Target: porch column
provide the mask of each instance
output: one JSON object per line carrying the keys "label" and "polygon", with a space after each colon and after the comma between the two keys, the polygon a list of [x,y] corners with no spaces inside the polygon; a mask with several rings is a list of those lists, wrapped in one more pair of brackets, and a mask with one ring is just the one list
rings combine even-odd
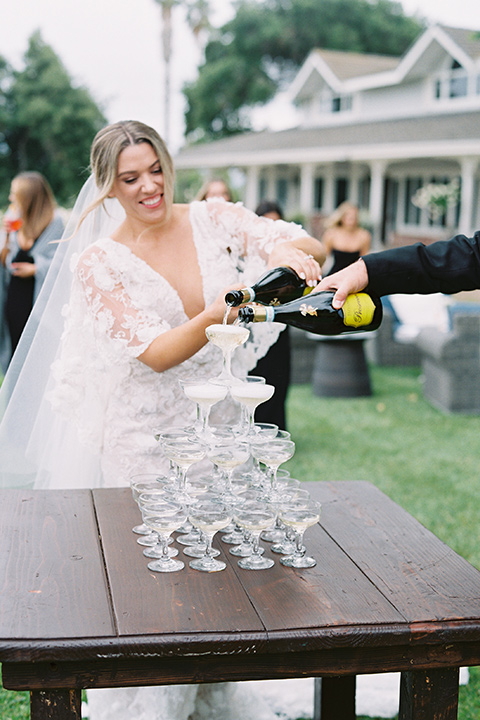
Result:
{"label": "porch column", "polygon": [[458,226],[458,232],[470,236],[472,232],[473,200],[474,198],[474,180],[478,162],[478,159],[469,157],[463,157],[460,162],[461,176],[461,209]]}
{"label": "porch column", "polygon": [[314,209],[313,205],[314,201],[314,164],[310,163],[305,163],[300,166],[300,212],[306,219],[308,225],[308,220],[312,214]]}
{"label": "porch column", "polygon": [[334,186],[334,168],[333,164],[325,166],[324,179],[324,187],[323,210],[325,214],[330,215],[334,210],[335,199]]}
{"label": "porch column", "polygon": [[360,171],[360,167],[358,163],[354,163],[351,167],[350,174],[350,185],[349,198],[350,202],[358,206],[359,204],[359,189]]}
{"label": "porch column", "polygon": [[246,189],[245,190],[245,206],[254,211],[258,204],[258,195],[259,173],[259,166],[249,166],[247,169]]}
{"label": "porch column", "polygon": [[372,225],[372,243],[373,247],[379,247],[381,239],[380,235],[382,224],[382,214],[384,202],[384,175],[387,162],[383,160],[375,160],[370,163],[371,180],[370,185],[369,210],[370,218]]}

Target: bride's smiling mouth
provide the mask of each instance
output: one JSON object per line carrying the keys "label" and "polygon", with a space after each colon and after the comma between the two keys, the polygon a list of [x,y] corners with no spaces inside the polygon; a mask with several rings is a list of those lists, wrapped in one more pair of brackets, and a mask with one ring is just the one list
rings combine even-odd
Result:
{"label": "bride's smiling mouth", "polygon": [[152,197],[144,199],[145,200],[140,201],[140,205],[141,204],[148,208],[152,208],[154,209],[158,207],[162,204],[163,199],[163,195],[159,194]]}

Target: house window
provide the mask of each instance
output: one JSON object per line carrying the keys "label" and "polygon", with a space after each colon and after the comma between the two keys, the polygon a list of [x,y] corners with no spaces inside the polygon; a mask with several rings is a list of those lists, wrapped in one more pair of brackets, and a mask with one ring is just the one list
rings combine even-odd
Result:
{"label": "house window", "polygon": [[421,209],[412,204],[411,199],[417,190],[424,184],[422,178],[412,178],[410,177],[406,179],[405,185],[406,189],[405,195],[404,216],[404,223],[406,224],[420,225]]}
{"label": "house window", "polygon": [[335,182],[335,207],[338,207],[343,201],[347,200],[348,194],[348,178],[337,178]]}
{"label": "house window", "polygon": [[324,189],[324,182],[323,178],[316,178],[314,184],[314,206],[316,209],[320,209],[323,207]]}
{"label": "house window", "polygon": [[449,93],[449,97],[453,98],[456,97],[463,97],[467,96],[468,90],[468,75],[462,68],[461,71],[455,71],[452,75],[450,79]]}
{"label": "house window", "polygon": [[264,178],[260,178],[259,185],[259,199],[262,200],[266,198],[267,192],[267,180]]}
{"label": "house window", "polygon": [[278,178],[276,185],[276,195],[277,201],[281,207],[285,207],[287,205],[288,187],[288,183],[287,179],[283,178]]}
{"label": "house window", "polygon": [[469,77],[467,71],[456,61],[452,61],[451,68],[436,78],[434,94],[436,99],[467,97],[469,91],[468,87],[469,81]]}
{"label": "house window", "polygon": [[343,96],[333,96],[332,99],[331,110],[333,113],[346,111],[351,110],[352,106],[352,95],[345,95]]}

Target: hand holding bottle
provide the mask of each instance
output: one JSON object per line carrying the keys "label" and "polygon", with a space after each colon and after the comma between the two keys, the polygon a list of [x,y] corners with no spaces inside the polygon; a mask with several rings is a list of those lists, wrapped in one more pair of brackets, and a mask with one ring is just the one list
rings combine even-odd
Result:
{"label": "hand holding bottle", "polygon": [[340,309],[344,304],[348,295],[360,292],[367,287],[369,281],[367,267],[361,258],[355,262],[349,265],[340,271],[322,279],[312,292],[313,293],[332,290],[336,291],[331,305],[336,309]]}
{"label": "hand holding bottle", "polygon": [[321,268],[314,256],[297,247],[291,243],[286,242],[284,243],[278,243],[271,252],[268,262],[268,267],[272,268],[280,266],[286,266],[292,268],[302,280],[306,281],[307,286],[311,287],[315,287],[321,278]]}

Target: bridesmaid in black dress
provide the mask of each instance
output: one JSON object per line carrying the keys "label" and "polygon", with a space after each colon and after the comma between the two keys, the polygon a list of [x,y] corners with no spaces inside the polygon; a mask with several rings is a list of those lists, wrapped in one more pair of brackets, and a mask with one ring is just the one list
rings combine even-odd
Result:
{"label": "bridesmaid in black dress", "polygon": [[355,262],[360,257],[368,253],[371,245],[371,234],[359,225],[358,218],[358,207],[348,201],[341,204],[326,222],[326,229],[322,238],[328,258],[333,259],[333,263],[326,275],[332,274]]}
{"label": "bridesmaid in black dress", "polygon": [[60,239],[63,232],[63,221],[55,214],[56,204],[52,191],[47,181],[39,172],[25,172],[19,174],[12,180],[9,198],[11,204],[10,209],[3,221],[6,239],[1,255],[2,262],[7,269],[7,285],[3,311],[8,333],[1,350],[2,365],[6,364],[16,348],[53,257],[57,245],[51,241]]}

